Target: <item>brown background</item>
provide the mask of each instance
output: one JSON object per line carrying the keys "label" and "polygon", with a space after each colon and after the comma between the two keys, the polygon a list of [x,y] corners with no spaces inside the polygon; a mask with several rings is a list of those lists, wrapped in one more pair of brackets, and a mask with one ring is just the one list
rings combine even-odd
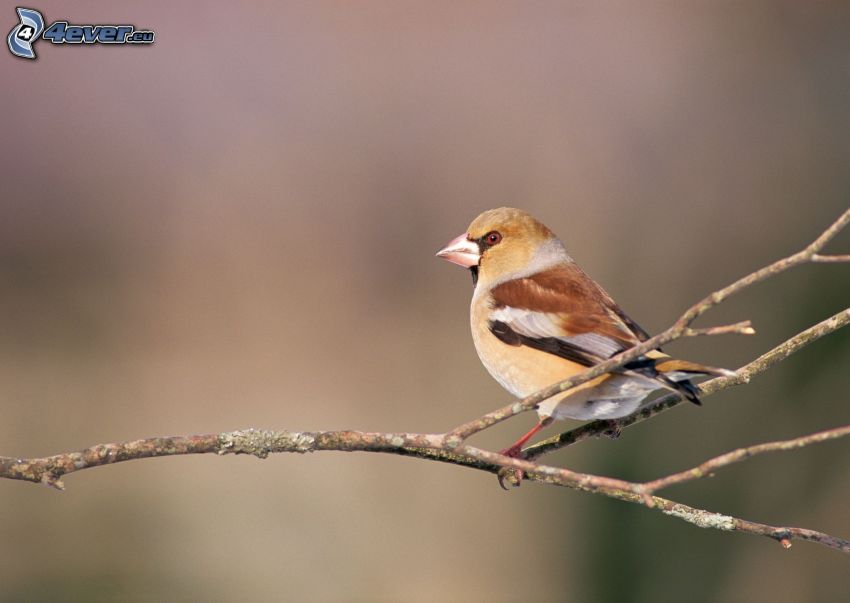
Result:
{"label": "brown background", "polygon": [[[209,4],[203,9],[168,3],[44,2],[37,4],[48,22],[128,23],[157,32],[153,47],[60,47],[41,41],[36,63],[0,51],[2,142],[0,233],[0,454],[28,456],[153,435],[213,432],[245,427],[441,431],[511,400],[479,365],[468,331],[469,276],[432,255],[483,209],[507,204],[527,208],[561,235],[574,257],[648,330],[657,333],[700,296],[807,243],[847,206],[850,181],[850,14],[846,3],[711,2],[607,3],[406,2]],[[768,540],[701,530],[642,508],[566,490],[529,485],[504,494],[491,476],[436,464],[379,455],[329,453],[268,459],[195,457],[136,462],[72,475],[64,495],[26,483],[0,482],[0,600],[375,600],[778,601],[837,600],[850,595],[846,555],[801,542],[787,552]],[[703,408],[683,407],[625,432],[619,441],[585,442],[552,460],[575,469],[639,480],[681,469],[728,449],[850,422],[850,332],[831,335],[746,387],[712,397]],[[711,480],[669,490],[673,499],[756,520],[817,528],[850,538],[848,442],[838,442],[728,468]],[[733,368],[850,303],[850,267],[811,265],[750,290],[712,313],[701,325],[752,318],[760,334],[689,341],[669,349],[690,358]],[[478,438],[479,444],[500,448],[531,424],[527,415]],[[0,11],[3,34],[16,23],[13,2]],[[832,249],[850,250],[846,233]]]}

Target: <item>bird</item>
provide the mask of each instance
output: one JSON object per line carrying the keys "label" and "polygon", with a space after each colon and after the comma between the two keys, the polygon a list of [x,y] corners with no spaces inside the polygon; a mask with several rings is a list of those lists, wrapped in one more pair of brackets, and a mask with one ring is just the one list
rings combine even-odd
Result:
{"label": "bird", "polygon": [[[559,239],[548,227],[521,209],[503,207],[486,211],[472,221],[466,232],[447,243],[436,256],[470,270],[473,283],[470,318],[473,342],[481,362],[493,378],[512,395],[523,398],[577,374],[650,338],[648,333],[630,318],[603,288],[578,266]],[[671,357],[656,348],[623,367],[542,401],[537,407],[539,423],[510,446],[499,452],[508,457],[519,457],[526,442],[556,419],[612,420],[633,414],[647,397],[659,389],[672,390],[699,406],[698,390],[690,379],[701,376],[732,376],[733,372]]]}

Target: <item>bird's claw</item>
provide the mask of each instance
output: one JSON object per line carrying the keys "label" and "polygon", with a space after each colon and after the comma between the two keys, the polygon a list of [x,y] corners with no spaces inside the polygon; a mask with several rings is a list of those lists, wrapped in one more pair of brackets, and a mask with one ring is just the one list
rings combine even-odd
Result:
{"label": "bird's claw", "polygon": [[[520,486],[524,477],[524,471],[511,467],[502,467],[497,474],[499,485],[506,491]],[[518,443],[510,447],[502,450],[498,454],[512,458],[522,458],[522,445]]]}
{"label": "bird's claw", "polygon": [[515,488],[520,487],[525,473],[519,469],[508,467],[504,467],[499,470],[497,476],[500,487],[506,491]]}

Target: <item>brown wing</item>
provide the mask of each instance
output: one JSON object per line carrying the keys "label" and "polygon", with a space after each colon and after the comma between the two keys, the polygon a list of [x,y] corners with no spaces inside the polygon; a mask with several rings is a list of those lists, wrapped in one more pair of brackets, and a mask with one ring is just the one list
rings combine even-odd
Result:
{"label": "brown wing", "polygon": [[[503,342],[512,345],[523,345],[568,359],[586,366],[590,366],[617,354],[649,338],[648,334],[625,314],[604,290],[574,264],[568,264],[522,279],[515,279],[492,289],[493,307],[491,311],[490,331]],[[657,380],[660,386],[680,393],[692,402],[699,404],[694,386],[687,380],[675,381],[658,370],[659,362],[671,362],[667,356],[656,352],[642,357],[624,366],[622,371],[639,373]]]}
{"label": "brown wing", "polygon": [[515,279],[497,286],[492,291],[494,317],[519,333],[531,337],[560,339],[576,345],[597,358],[606,358],[627,349],[648,338],[648,334],[626,315],[603,289],[574,264],[570,263],[521,279]]}

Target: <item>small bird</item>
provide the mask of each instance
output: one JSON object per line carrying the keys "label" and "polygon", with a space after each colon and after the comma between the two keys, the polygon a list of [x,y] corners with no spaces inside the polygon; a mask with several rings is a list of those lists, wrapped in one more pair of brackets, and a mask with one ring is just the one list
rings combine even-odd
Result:
{"label": "small bird", "polygon": [[[550,229],[522,210],[504,207],[483,212],[470,225],[468,231],[449,242],[435,255],[471,270],[474,289],[470,313],[472,336],[479,358],[495,380],[516,397],[524,397],[577,374],[650,338],[648,333],[626,315],[601,286],[589,277],[572,259],[561,242]],[[513,457],[520,456],[523,444],[554,420],[568,418],[585,420],[621,418],[635,412],[650,393],[662,388],[677,392],[699,406],[698,391],[689,379],[701,375],[728,376],[733,372],[675,359],[656,349],[612,373],[604,374],[584,384],[547,399],[537,406],[540,423],[500,454]]]}

